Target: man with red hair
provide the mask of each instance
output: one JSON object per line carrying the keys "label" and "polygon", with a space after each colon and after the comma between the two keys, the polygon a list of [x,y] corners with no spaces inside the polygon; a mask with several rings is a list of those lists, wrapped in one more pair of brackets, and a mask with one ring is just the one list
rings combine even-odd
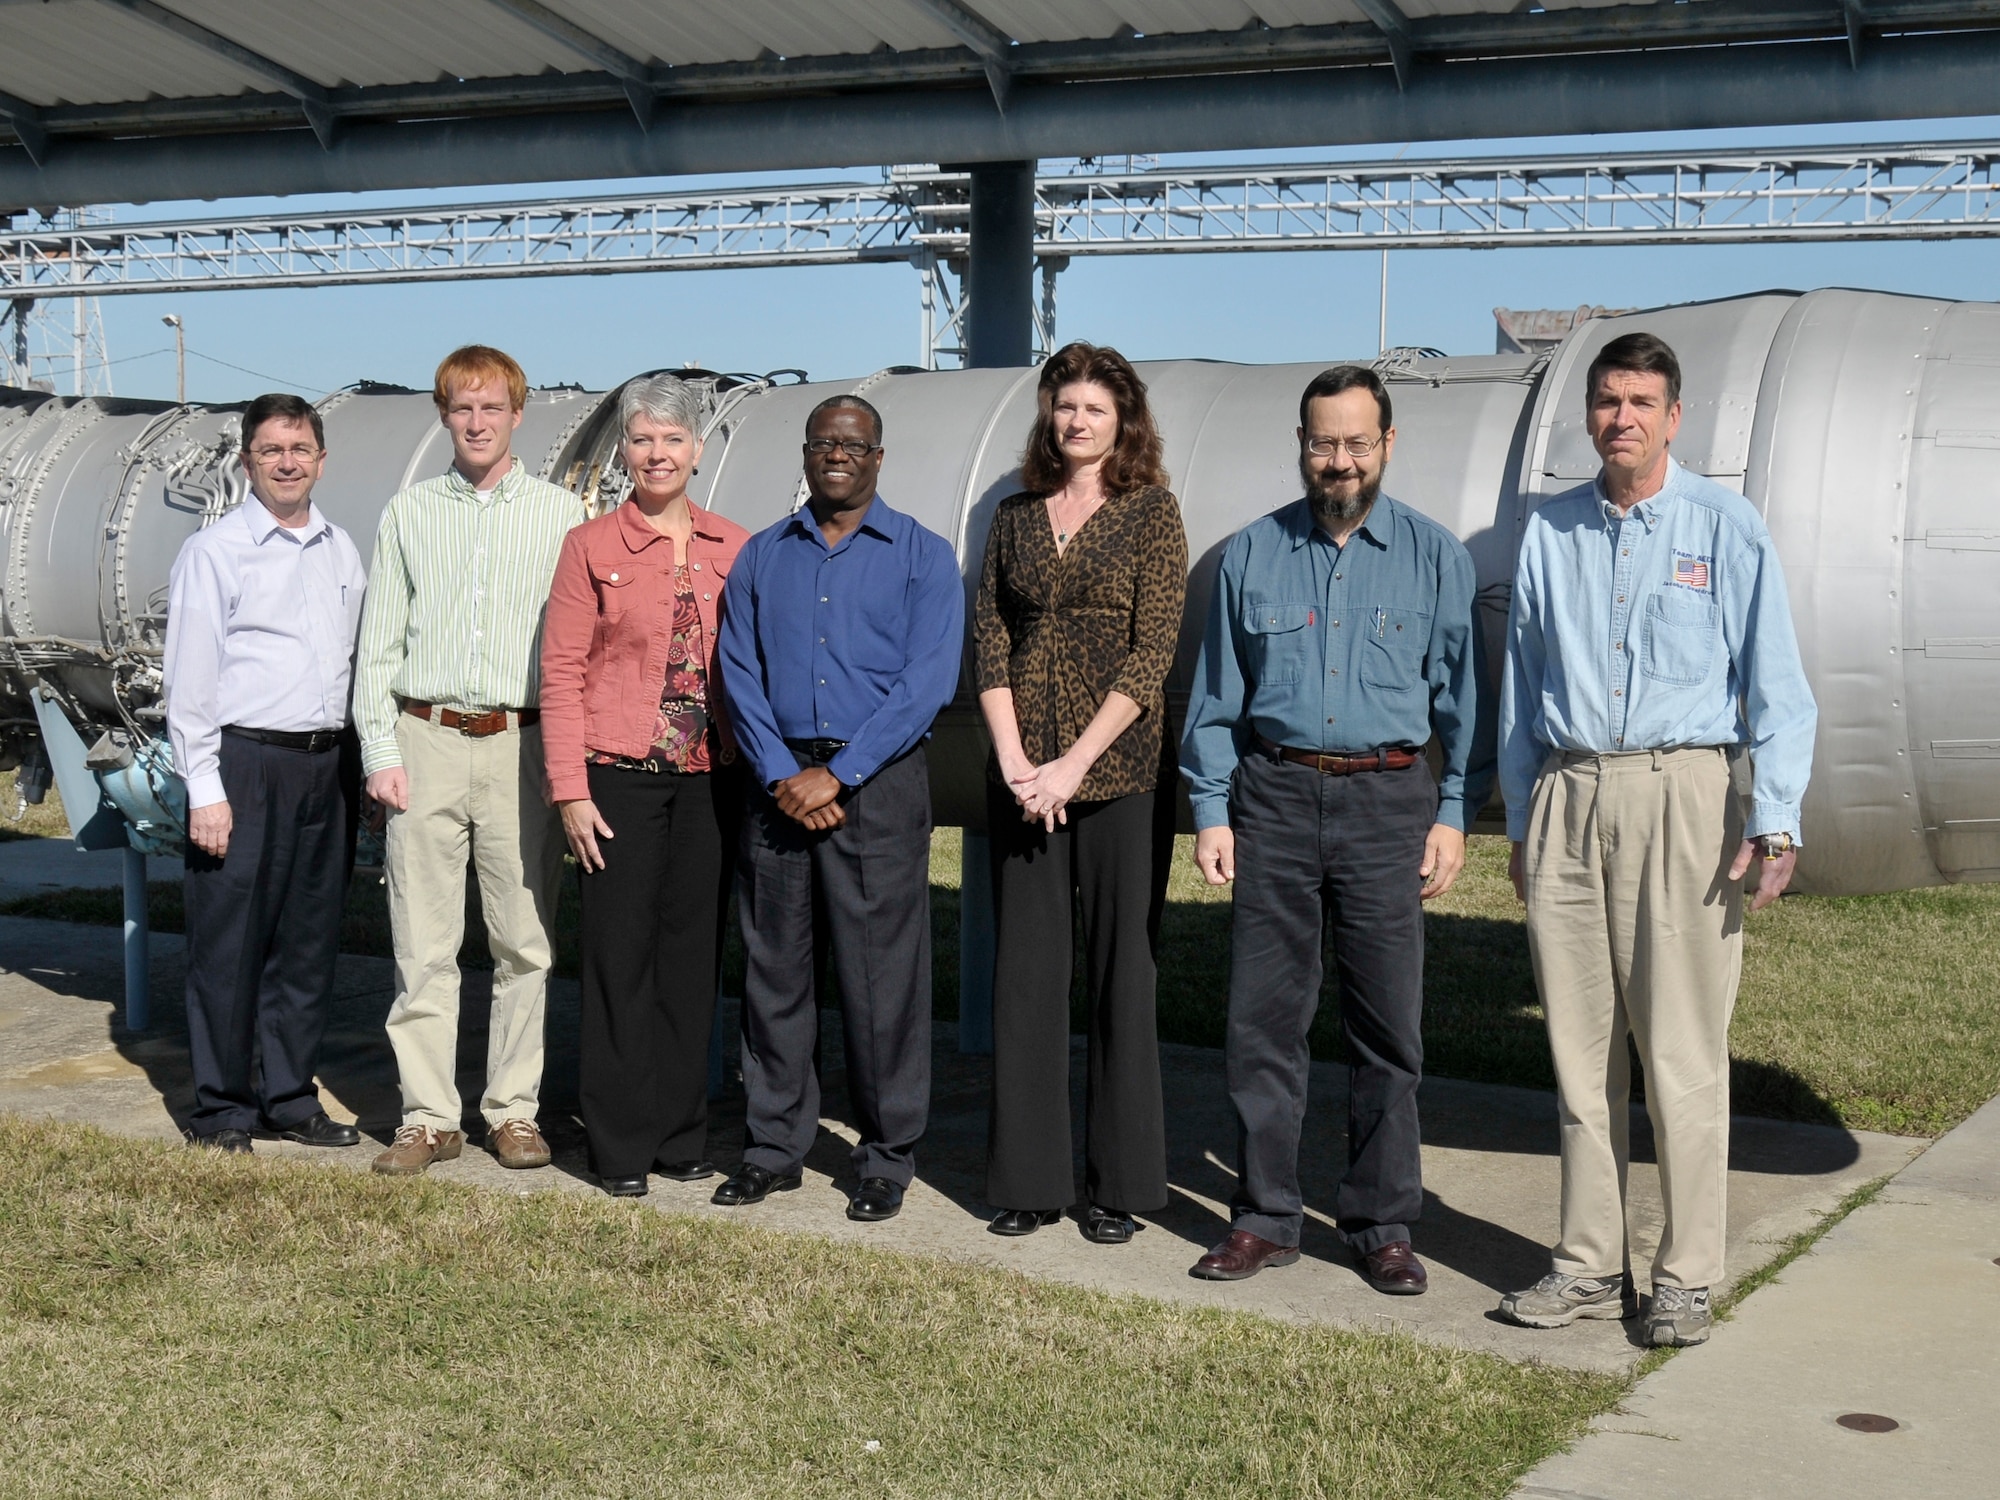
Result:
{"label": "man with red hair", "polygon": [[399,1064],[404,1122],[373,1168],[388,1175],[411,1175],[459,1155],[465,1138],[455,1070],[467,857],[476,871],[494,969],[485,1087],[480,1105],[489,1144],[503,1167],[544,1167],[551,1155],[536,1123],[542,1071],[546,982],[553,960],[553,917],[564,842],[558,816],[546,801],[539,723],[537,642],[561,542],[585,514],[573,494],[528,474],[510,449],[528,394],[521,366],[498,349],[475,345],[455,350],[437,369],[433,397],[453,445],[452,467],[395,495],[385,507],[378,530],[357,657],[354,707],[368,795],[386,811],[387,881],[398,987],[386,1027]]}

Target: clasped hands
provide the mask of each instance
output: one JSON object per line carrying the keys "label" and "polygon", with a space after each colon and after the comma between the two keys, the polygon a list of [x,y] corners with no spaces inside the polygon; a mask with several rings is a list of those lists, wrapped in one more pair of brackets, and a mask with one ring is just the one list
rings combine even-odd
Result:
{"label": "clasped hands", "polygon": [[844,806],[838,799],[843,788],[841,783],[824,765],[815,765],[804,769],[777,783],[771,792],[778,810],[811,831],[824,832],[840,828],[845,822]]}
{"label": "clasped hands", "polygon": [[1089,769],[1087,764],[1080,765],[1067,755],[1039,766],[1031,765],[1024,759],[1011,766],[1003,764],[1001,770],[1021,809],[1024,823],[1042,822],[1045,831],[1052,831],[1059,824],[1066,824],[1066,804],[1076,793]]}

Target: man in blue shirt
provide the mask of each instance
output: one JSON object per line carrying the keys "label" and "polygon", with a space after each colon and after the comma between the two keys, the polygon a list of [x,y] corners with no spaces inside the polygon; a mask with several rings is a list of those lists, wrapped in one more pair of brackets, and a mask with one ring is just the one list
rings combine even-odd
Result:
{"label": "man in blue shirt", "polygon": [[[1336,1196],[1337,1225],[1376,1290],[1405,1296],[1424,1292],[1428,1277],[1409,1242],[1422,1202],[1416,1093],[1422,1062],[1423,901],[1449,890],[1464,862],[1466,824],[1485,802],[1492,775],[1492,714],[1482,711],[1482,650],[1474,618],[1475,572],[1466,550],[1449,532],[1379,491],[1395,442],[1390,396],[1372,369],[1344,365],[1317,375],[1300,400],[1299,460],[1306,496],[1239,531],[1223,551],[1180,753],[1198,831],[1195,861],[1210,884],[1235,883],[1226,1069],[1239,1124],[1239,1173],[1231,1233],[1192,1269],[1197,1277],[1230,1281],[1297,1260],[1303,1214],[1297,1162],[1310,1062],[1307,1037],[1322,985],[1322,929],[1332,923],[1347,1055],[1351,1062],[1348,1168]],[[1434,781],[1423,752],[1434,731],[1442,751],[1442,778]]]}
{"label": "man in blue shirt", "polygon": [[809,414],[803,454],[809,503],[744,546],[728,580],[718,643],[728,717],[751,776],[739,857],[738,896],[746,954],[743,1042],[747,1141],[742,1166],[713,1194],[716,1204],[742,1206],[797,1187],[819,1120],[815,909],[823,912],[842,998],[847,1089],[860,1139],[852,1155],[859,1181],[848,1216],[874,1222],[899,1213],[927,1119],[930,1082],[931,955],[928,889],[930,794],[922,742],[957,685],[962,647],[963,583],[952,545],[882,502],[876,490],[883,459],[881,414],[858,396],[835,396]]}
{"label": "man in blue shirt", "polygon": [[[1500,712],[1500,775],[1512,848],[1510,872],[1523,902],[1558,1082],[1562,1161],[1561,1235],[1548,1277],[1502,1300],[1502,1315],[1541,1329],[1633,1313],[1626,1203],[1630,1030],[1643,1065],[1666,1214],[1644,1334],[1650,1346],[1699,1344],[1709,1336],[1711,1286],[1723,1273],[1729,1104],[1727,1031],[1740,977],[1743,877],[1758,863],[1753,912],[1777,898],[1791,877],[1816,723],[1775,548],[1761,517],[1743,497],[1679,467],[1667,452],[1680,420],[1680,369],[1673,351],[1653,334],[1632,333],[1607,342],[1587,371],[1587,429],[1603,464],[1598,478],[1548,502],[1527,521],[1514,584]],[[1731,765],[1740,746],[1752,752],[1755,783],[1747,818]]]}

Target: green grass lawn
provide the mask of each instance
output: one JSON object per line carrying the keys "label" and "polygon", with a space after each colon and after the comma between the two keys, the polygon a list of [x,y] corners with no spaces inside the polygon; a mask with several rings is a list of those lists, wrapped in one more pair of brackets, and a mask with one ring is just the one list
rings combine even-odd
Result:
{"label": "green grass lawn", "polygon": [[0,1494],[48,1496],[413,1495],[990,1496],[1263,1494],[1292,1497],[1494,1497],[1623,1394],[1625,1381],[1351,1332],[1047,1285],[1004,1271],[896,1255],[564,1194],[503,1195],[427,1180],[397,1182],[263,1158],[227,1158],[0,1115]]}
{"label": "green grass lawn", "polygon": [[[1921,1135],[1940,1134],[2000,1090],[2000,987],[1994,983],[1990,955],[2000,950],[2000,885],[1949,887],[1863,898],[1792,897],[1748,920],[1743,983],[1732,1034],[1734,1106],[1739,1113]],[[1519,906],[1505,877],[1505,840],[1481,836],[1470,840],[1468,867],[1455,889],[1428,909],[1425,1032],[1427,1070],[1436,1075],[1549,1089],[1553,1080]],[[1159,1012],[1162,1039],[1210,1047],[1222,1042],[1228,967],[1230,894],[1204,885],[1191,867],[1191,840],[1183,838],[1175,859],[1161,938]],[[935,1013],[946,1020],[957,1017],[960,833],[941,828],[932,847]],[[386,903],[376,873],[359,872],[347,903],[343,947],[351,953],[390,953]],[[71,891],[15,902],[6,912],[114,924],[121,919],[116,891]],[[566,881],[559,916],[559,970],[576,972],[575,881]],[[151,888],[151,921],[159,931],[180,931],[180,886],[163,882]],[[1315,1057],[1341,1057],[1337,1007],[1326,1003],[1310,1032]],[[487,962],[475,906],[470,905],[465,960]],[[740,993],[741,953],[733,939],[725,961],[725,983]],[[13,809],[11,776],[0,779],[0,808]],[[1081,979],[1075,997],[1081,1030]]]}

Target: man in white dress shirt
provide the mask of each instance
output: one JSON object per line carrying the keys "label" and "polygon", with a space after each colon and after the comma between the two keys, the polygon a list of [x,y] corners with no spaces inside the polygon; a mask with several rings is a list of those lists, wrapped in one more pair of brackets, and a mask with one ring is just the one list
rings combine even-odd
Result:
{"label": "man in white dress shirt", "polygon": [[256,1130],[311,1145],[352,1146],[360,1140],[356,1128],[327,1118],[314,1076],[334,979],[342,906],[354,857],[360,758],[349,724],[351,670],[366,578],[355,544],[311,503],[326,458],[320,415],[297,395],[260,396],[244,411],[242,461],[255,497],[185,542],[172,569],[164,668],[174,760],[188,786],[189,830],[185,883],[189,1039],[196,1100],[187,1133],[192,1144],[247,1153]]}

